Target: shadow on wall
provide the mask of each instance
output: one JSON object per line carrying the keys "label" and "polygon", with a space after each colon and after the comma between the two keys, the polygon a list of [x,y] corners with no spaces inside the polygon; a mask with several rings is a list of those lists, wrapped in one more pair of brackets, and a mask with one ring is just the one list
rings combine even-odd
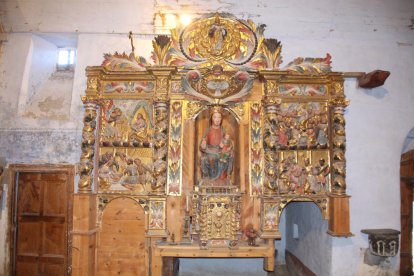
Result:
{"label": "shadow on wall", "polygon": [[378,87],[380,88],[370,89],[364,89],[362,90],[366,95],[371,96],[378,99],[383,99],[389,92],[388,90],[383,88],[384,87]]}

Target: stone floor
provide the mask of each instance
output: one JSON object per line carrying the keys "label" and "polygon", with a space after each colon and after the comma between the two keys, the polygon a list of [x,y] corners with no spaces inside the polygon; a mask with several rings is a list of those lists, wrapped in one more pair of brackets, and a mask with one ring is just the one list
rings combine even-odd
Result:
{"label": "stone floor", "polygon": [[268,272],[268,276],[291,276],[291,275],[288,270],[286,265],[277,265],[275,268],[275,272]]}

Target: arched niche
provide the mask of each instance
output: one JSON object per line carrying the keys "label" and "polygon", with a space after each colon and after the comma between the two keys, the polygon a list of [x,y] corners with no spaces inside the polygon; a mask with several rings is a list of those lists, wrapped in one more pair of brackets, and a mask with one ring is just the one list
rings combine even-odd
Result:
{"label": "arched niche", "polygon": [[[244,151],[239,150],[241,146],[239,137],[241,136],[239,122],[232,112],[231,112],[223,108],[222,113],[222,126],[227,134],[229,134],[232,140],[234,149],[234,160],[232,172],[230,178],[232,185],[239,186],[241,176],[238,174],[240,171],[240,153]],[[203,138],[206,132],[209,127],[212,114],[211,109],[206,109],[202,111],[195,117],[194,124],[195,133],[194,134],[194,145],[193,150],[195,154],[194,163],[194,184],[198,185],[202,179],[201,166],[201,158],[202,154],[200,150],[200,145]],[[185,143],[185,135],[184,138],[184,145]]]}

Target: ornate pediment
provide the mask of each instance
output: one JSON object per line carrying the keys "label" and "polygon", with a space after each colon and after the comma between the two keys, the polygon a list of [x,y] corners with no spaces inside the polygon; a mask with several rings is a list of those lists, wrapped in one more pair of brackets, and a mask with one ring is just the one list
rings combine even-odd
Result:
{"label": "ornate pediment", "polygon": [[331,71],[331,57],[328,53],[325,58],[306,58],[298,57],[284,67],[280,67],[282,60],[281,52],[282,48],[281,42],[274,38],[264,38],[265,25],[257,25],[250,20],[240,20],[229,14],[217,13],[203,16],[186,27],[173,29],[170,36],[162,35],[157,36],[153,41],[152,63],[147,62],[145,58],[136,56],[133,51],[130,55],[117,53],[104,55],[105,59],[102,65],[108,70],[119,71],[141,71],[150,66],[174,66],[180,69],[194,69],[211,68],[215,65],[219,65],[225,71],[247,71],[270,70],[286,71],[300,73],[324,74]]}

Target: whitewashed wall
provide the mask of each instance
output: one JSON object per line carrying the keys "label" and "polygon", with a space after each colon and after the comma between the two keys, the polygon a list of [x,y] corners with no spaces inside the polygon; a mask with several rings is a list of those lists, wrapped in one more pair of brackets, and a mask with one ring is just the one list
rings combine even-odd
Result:
{"label": "whitewashed wall", "polygon": [[[122,52],[131,50],[126,34],[130,29],[136,33],[136,53],[148,58],[150,53],[152,33],[158,32],[154,22],[161,12],[171,11],[194,14],[212,11],[226,11],[245,19],[250,18],[257,23],[265,23],[268,27],[264,35],[282,40],[284,65],[298,56],[323,57],[328,51],[333,57],[333,71],[371,71],[375,69],[389,70],[391,75],[383,87],[367,90],[357,88],[356,81],[351,79],[346,81],[345,92],[351,103],[346,112],[347,150],[347,179],[350,208],[352,238],[332,238],[308,221],[309,213],[295,213],[295,221],[303,232],[316,238],[299,240],[301,244],[293,250],[310,268],[321,275],[355,275],[364,271],[362,251],[368,246],[367,237],[359,231],[366,228],[389,228],[400,229],[399,214],[399,160],[405,137],[414,125],[414,90],[413,86],[414,56],[414,33],[413,28],[414,2],[410,0],[371,0],[367,1],[351,0],[318,0],[271,1],[228,0],[192,1],[188,0],[140,1],[106,1],[102,6],[98,0],[83,2],[43,0],[14,1],[8,0],[0,2],[0,13],[5,31],[12,31],[8,36],[0,63],[0,155],[5,156],[8,162],[67,162],[74,163],[79,160],[83,110],[80,99],[86,87],[85,67],[89,65],[100,65],[105,52]],[[72,90],[59,93],[71,93],[68,120],[36,119],[18,115],[19,100],[25,90],[25,73],[31,47],[32,33],[50,32],[77,35],[77,61]],[[308,254],[308,248],[313,246],[312,241],[329,241],[325,244],[331,251],[331,262],[319,265],[318,254]],[[258,271],[262,266],[261,260],[251,260],[248,267],[242,260],[236,264],[229,262],[235,274],[248,271]],[[191,260],[185,260],[182,268],[202,267],[207,274],[215,262]],[[316,221],[320,219],[319,214],[311,212],[310,216]],[[292,220],[286,217],[286,228],[290,229]],[[398,268],[398,256],[393,261],[394,270]],[[295,246],[287,240],[287,249]],[[284,241],[277,243],[283,251]],[[1,227],[6,227],[2,216]],[[282,226],[282,235],[286,235]]]}

